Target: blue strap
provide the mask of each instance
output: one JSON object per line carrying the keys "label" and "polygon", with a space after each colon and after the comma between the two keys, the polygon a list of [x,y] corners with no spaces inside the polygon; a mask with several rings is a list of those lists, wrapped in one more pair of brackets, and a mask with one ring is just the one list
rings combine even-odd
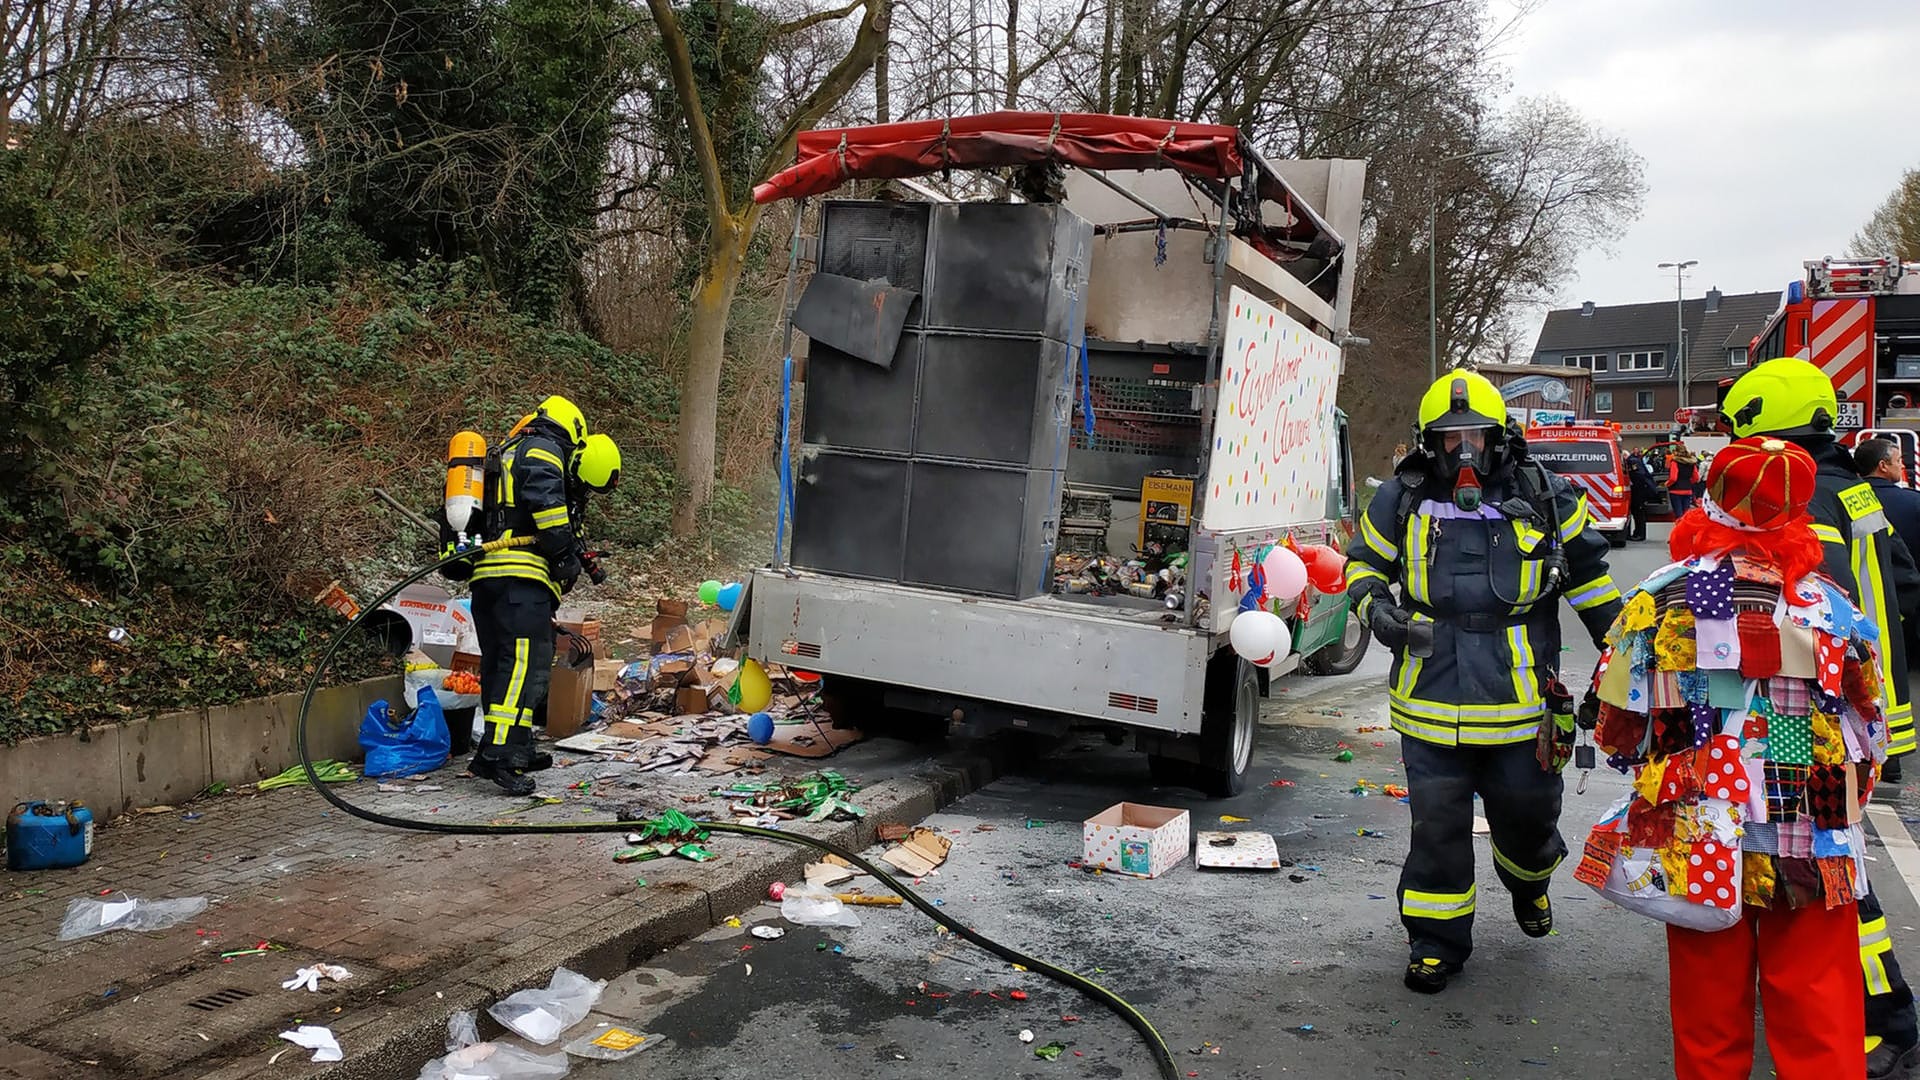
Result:
{"label": "blue strap", "polygon": [[1095,417],[1091,387],[1090,364],[1084,330],[1079,352],[1080,365],[1081,403],[1083,415],[1083,431],[1088,437],[1092,436],[1095,426]]}
{"label": "blue strap", "polygon": [[780,484],[780,494],[773,559],[774,566],[785,566],[784,551],[786,525],[793,506],[793,482],[791,470],[790,438],[792,391],[794,368],[793,358],[789,354],[783,361],[783,378],[781,402],[780,458],[777,472]]}

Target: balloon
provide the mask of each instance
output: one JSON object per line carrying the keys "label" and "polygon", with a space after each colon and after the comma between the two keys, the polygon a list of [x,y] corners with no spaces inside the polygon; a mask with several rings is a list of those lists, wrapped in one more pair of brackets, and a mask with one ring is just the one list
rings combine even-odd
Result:
{"label": "balloon", "polygon": [[715,580],[709,580],[700,584],[698,591],[698,598],[701,603],[712,606],[717,603],[719,594],[722,587],[721,583]]}
{"label": "balloon", "polygon": [[1298,597],[1305,589],[1308,582],[1307,568],[1299,555],[1285,545],[1275,545],[1263,559],[1267,596],[1285,602],[1290,602]]}
{"label": "balloon", "polygon": [[716,602],[721,609],[727,611],[733,611],[738,604],[744,590],[744,585],[740,583],[729,583],[719,587],[716,594]]}
{"label": "balloon", "polygon": [[743,712],[758,713],[767,708],[772,700],[772,684],[764,669],[754,660],[748,659],[741,662],[738,676],[729,692],[729,700]]}
{"label": "balloon", "polygon": [[1303,547],[1300,554],[1307,567],[1309,581],[1317,591],[1329,594],[1339,594],[1345,591],[1345,558],[1334,548],[1320,543]]}
{"label": "balloon", "polygon": [[749,737],[757,744],[766,745],[774,735],[774,723],[770,715],[764,712],[757,712],[749,719],[747,730]]}
{"label": "balloon", "polygon": [[1285,658],[1290,652],[1290,633],[1283,619],[1267,611],[1256,610],[1237,613],[1229,627],[1229,641],[1236,654],[1258,667],[1267,668]]}

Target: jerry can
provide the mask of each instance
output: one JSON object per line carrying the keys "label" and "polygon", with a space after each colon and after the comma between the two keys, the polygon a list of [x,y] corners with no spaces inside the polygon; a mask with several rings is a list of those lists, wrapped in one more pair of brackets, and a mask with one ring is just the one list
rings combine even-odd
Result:
{"label": "jerry can", "polygon": [[9,870],[26,871],[75,867],[87,862],[92,850],[94,823],[92,812],[79,802],[51,802],[34,800],[17,804],[8,815],[6,829],[7,865]]}

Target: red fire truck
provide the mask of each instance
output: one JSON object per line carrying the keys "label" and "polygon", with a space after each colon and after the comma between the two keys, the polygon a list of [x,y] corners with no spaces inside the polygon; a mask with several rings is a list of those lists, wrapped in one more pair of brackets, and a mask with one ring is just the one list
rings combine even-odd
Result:
{"label": "red fire truck", "polygon": [[1527,427],[1525,434],[1530,454],[1547,468],[1567,480],[1588,497],[1588,510],[1595,526],[1615,548],[1625,544],[1630,522],[1630,495],[1617,423],[1582,419],[1559,424]]}
{"label": "red fire truck", "polygon": [[1849,440],[1869,428],[1907,433],[1902,443],[1912,443],[1912,433],[1920,430],[1920,263],[1903,263],[1893,258],[1827,259],[1805,262],[1805,278],[1788,284],[1780,308],[1749,345],[1750,364],[1781,356],[1804,357],[1822,368],[1832,379],[1841,402],[1837,426]]}

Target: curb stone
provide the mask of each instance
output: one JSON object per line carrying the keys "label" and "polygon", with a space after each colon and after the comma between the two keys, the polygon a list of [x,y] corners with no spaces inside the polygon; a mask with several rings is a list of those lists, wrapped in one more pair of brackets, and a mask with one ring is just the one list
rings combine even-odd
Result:
{"label": "curb stone", "polygon": [[[814,852],[748,840],[766,859],[729,859],[700,890],[662,890],[631,906],[609,900],[607,916],[590,936],[552,942],[511,958],[483,957],[390,999],[386,1010],[367,1010],[335,1027],[347,1055],[341,1063],[302,1070],[304,1076],[328,1080],[411,1080],[425,1062],[443,1054],[448,1016],[464,1009],[478,1010],[482,1038],[496,1037],[503,1030],[483,1012],[486,1006],[517,989],[545,985],[556,968],[564,966],[593,978],[609,979],[704,932],[760,902],[771,882],[796,880]],[[942,756],[912,777],[885,781],[861,792],[860,803],[868,813],[860,821],[817,825],[794,824],[790,828],[858,851],[874,844],[881,823],[914,823],[998,778],[1006,762],[1001,747],[975,745]],[[289,1059],[306,1052],[294,1050],[269,1067],[270,1050],[204,1074],[205,1080],[233,1080],[286,1075]]]}

